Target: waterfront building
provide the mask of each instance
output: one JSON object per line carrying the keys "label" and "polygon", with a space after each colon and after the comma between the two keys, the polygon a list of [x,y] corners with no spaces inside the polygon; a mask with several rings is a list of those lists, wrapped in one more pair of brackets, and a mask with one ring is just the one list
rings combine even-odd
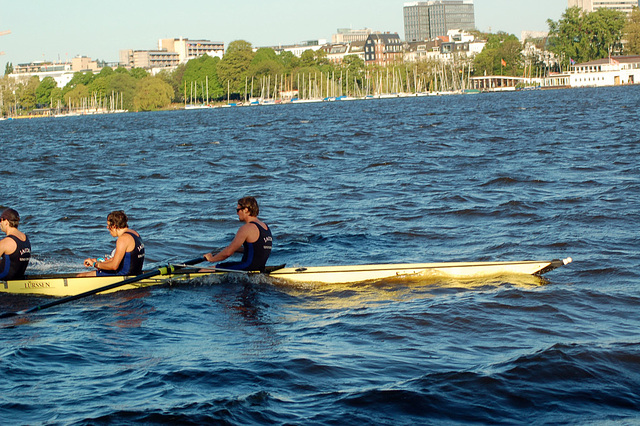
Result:
{"label": "waterfront building", "polygon": [[485,91],[503,91],[516,90],[518,86],[522,87],[557,88],[573,88],[614,86],[636,84],[640,83],[640,55],[633,56],[616,56],[572,65],[567,73],[551,73],[547,76],[542,78],[513,77],[503,76],[484,76],[471,78],[473,88]]}
{"label": "waterfront building", "polygon": [[569,72],[571,87],[592,87],[611,86],[640,83],[640,56],[616,56],[614,57],[606,58],[573,65]]}
{"label": "waterfront building", "polygon": [[397,33],[379,33],[375,34],[370,34],[365,43],[364,49],[365,63],[368,65],[379,65],[383,66],[402,61],[403,59],[403,43]]}
{"label": "waterfront building", "polygon": [[475,17],[473,0],[431,0],[405,3],[403,11],[404,13],[404,20],[405,40],[408,42],[430,40],[438,36],[442,36],[446,35],[448,31],[454,29],[470,31],[475,30]]}
{"label": "waterfront building", "polygon": [[73,77],[74,73],[88,71],[95,72],[99,72],[101,68],[97,62],[86,56],[76,56],[70,61],[62,62],[40,61],[35,61],[30,63],[14,65],[13,72],[8,76],[19,82],[25,82],[34,76],[38,77],[41,81],[47,77],[52,77],[56,83],[58,87],[64,87]]}
{"label": "waterfront building", "polygon": [[568,7],[578,7],[582,9],[586,12],[593,12],[599,9],[603,8],[615,10],[630,14],[633,8],[640,6],[639,0],[568,0]]}

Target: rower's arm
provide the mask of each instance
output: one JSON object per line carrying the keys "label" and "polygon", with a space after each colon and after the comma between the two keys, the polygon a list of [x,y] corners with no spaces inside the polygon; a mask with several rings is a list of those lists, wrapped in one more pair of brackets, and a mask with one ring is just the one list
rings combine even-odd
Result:
{"label": "rower's arm", "polygon": [[250,229],[247,225],[243,225],[238,231],[232,242],[226,247],[215,255],[212,253],[208,253],[204,255],[205,259],[210,262],[214,263],[222,261],[226,259],[232,255],[237,252],[242,252],[244,243],[247,239]]}
{"label": "rower's arm", "polygon": [[109,259],[100,262],[95,266],[100,269],[109,271],[113,271],[117,270],[125,255],[129,244],[131,242],[135,243],[132,237],[128,234],[125,234],[118,238],[114,255]]}
{"label": "rower's arm", "polygon": [[6,237],[1,240],[0,241],[0,256],[13,253],[17,248],[17,245],[14,240],[8,237]]}

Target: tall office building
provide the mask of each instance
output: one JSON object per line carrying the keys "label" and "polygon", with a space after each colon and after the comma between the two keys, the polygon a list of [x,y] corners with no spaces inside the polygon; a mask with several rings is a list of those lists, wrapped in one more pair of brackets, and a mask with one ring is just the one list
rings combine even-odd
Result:
{"label": "tall office building", "polygon": [[405,3],[404,8],[404,18],[405,40],[409,42],[429,40],[439,36],[445,36],[449,30],[457,29],[469,31],[475,30],[475,22],[474,5],[473,0],[433,0],[429,1]]}
{"label": "tall office building", "polygon": [[640,4],[639,0],[568,0],[568,7],[578,7],[587,12],[593,12],[599,9],[604,8],[620,11],[624,12],[628,14],[632,12],[633,7],[638,7]]}

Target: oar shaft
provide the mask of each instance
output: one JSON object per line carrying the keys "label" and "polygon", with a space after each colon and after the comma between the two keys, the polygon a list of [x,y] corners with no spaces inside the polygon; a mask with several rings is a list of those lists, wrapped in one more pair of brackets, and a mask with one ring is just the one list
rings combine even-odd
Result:
{"label": "oar shaft", "polygon": [[[21,311],[15,312],[11,312],[0,314],[0,318],[5,318],[34,312],[73,301],[129,284],[158,275],[167,275],[183,267],[176,265],[167,265],[167,266],[156,269],[137,276],[120,281],[95,289],[78,294],[59,299]],[[205,260],[202,256],[185,262],[184,265],[193,265]]]}

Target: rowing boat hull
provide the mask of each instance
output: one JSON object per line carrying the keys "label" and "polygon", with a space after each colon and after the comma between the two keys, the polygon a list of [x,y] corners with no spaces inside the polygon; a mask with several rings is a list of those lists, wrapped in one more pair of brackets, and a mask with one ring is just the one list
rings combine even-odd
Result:
{"label": "rowing boat hull", "polygon": [[530,275],[540,275],[570,262],[570,260],[502,262],[459,262],[437,263],[395,264],[336,266],[299,268],[287,268],[279,269],[269,274],[271,277],[283,279],[289,281],[307,283],[313,282],[330,284],[337,283],[348,283],[386,279],[394,277],[414,276],[464,278],[470,278],[505,275],[521,274]]}
{"label": "rowing boat hull", "polygon": [[[0,281],[0,293],[6,293],[26,295],[39,295],[59,297],[63,297],[75,295],[90,291],[118,282],[134,277],[131,276],[78,277],[67,275],[52,275],[48,276],[39,276],[27,277],[21,280]],[[208,274],[193,272],[195,273],[189,273],[169,275],[160,275],[131,283],[103,292],[108,293],[122,290],[126,290],[162,284],[170,282],[186,282]]]}
{"label": "rowing boat hull", "polygon": [[[540,275],[571,262],[570,258],[564,260],[504,262],[458,262],[436,263],[394,264],[335,266],[288,268],[281,268],[264,275],[287,282],[328,284],[361,282],[411,276],[462,278],[474,278],[507,275]],[[51,275],[49,276],[32,276],[22,280],[0,281],[0,292],[15,294],[63,297],[79,294],[130,278],[129,276],[111,277],[77,277],[66,275]],[[232,272],[199,272],[195,270],[186,270],[170,275],[161,275],[118,287],[107,292],[131,289],[171,282],[185,282],[206,276],[227,274]]]}

